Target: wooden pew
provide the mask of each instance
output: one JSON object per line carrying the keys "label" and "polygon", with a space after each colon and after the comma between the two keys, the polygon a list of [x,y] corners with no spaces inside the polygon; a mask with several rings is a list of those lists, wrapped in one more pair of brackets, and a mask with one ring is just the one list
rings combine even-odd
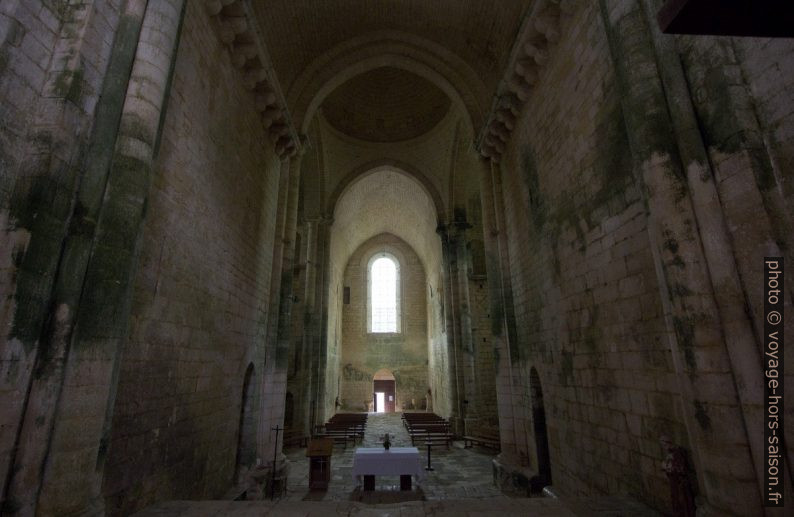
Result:
{"label": "wooden pew", "polygon": [[405,425],[411,437],[412,444],[417,445],[426,445],[429,441],[431,445],[444,445],[449,448],[453,438],[449,424],[446,420],[432,413],[404,413],[403,417]]}
{"label": "wooden pew", "polygon": [[468,435],[464,436],[464,448],[470,448],[477,445],[487,448],[494,449],[498,451],[500,450],[500,440],[498,432],[492,429],[475,429]]}
{"label": "wooden pew", "polygon": [[332,438],[335,443],[341,443],[345,449],[349,440],[355,445],[357,440],[359,441],[363,440],[367,418],[367,413],[338,413],[333,416],[323,425],[316,426],[312,437],[325,437]]}
{"label": "wooden pew", "polygon": [[305,434],[301,431],[297,429],[287,429],[284,431],[283,442],[284,447],[307,447],[309,438],[309,436]]}

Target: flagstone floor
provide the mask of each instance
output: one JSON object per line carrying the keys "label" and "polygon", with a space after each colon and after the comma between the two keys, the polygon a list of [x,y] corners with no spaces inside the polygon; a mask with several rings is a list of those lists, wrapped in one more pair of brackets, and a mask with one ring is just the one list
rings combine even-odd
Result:
{"label": "flagstone floor", "polygon": [[[411,500],[436,500],[458,498],[508,498],[493,485],[492,468],[493,452],[482,449],[464,449],[452,446],[448,451],[445,447],[433,447],[431,451],[431,463],[434,470],[427,473],[427,478],[416,483],[412,492],[399,492],[399,477],[376,477],[376,490],[372,492],[363,492],[352,477],[352,466],[355,447],[349,444],[346,449],[336,444],[331,461],[331,480],[328,490],[323,492],[309,492],[308,460],[305,456],[305,449],[294,449],[285,451],[290,462],[286,500],[360,501],[370,503],[381,503]],[[389,432],[393,447],[411,446],[410,436],[402,423],[400,413],[370,414],[364,438],[359,447],[381,447],[384,434]],[[426,447],[419,447],[422,456],[423,466],[427,464]]]}
{"label": "flagstone floor", "polygon": [[[558,517],[589,516],[608,517],[627,516],[648,517],[659,515],[631,499],[619,497],[605,497],[569,499],[510,497],[500,492],[492,482],[492,465],[493,453],[483,449],[443,448],[434,447],[432,451],[432,471],[409,492],[399,490],[399,478],[376,478],[376,491],[364,492],[352,477],[352,464],[355,447],[349,444],[346,448],[336,445],[331,460],[331,481],[327,491],[310,491],[308,484],[308,459],[303,448],[284,451],[290,462],[286,493],[274,501],[171,501],[158,503],[138,513],[137,517],[260,516],[288,517],[339,516],[374,517],[445,516],[489,516],[496,517],[519,516]],[[371,447],[381,446],[383,434],[389,432],[393,446],[411,446],[410,438],[402,423],[400,413],[370,414],[364,439],[358,446]],[[426,448],[420,447],[426,465]]]}

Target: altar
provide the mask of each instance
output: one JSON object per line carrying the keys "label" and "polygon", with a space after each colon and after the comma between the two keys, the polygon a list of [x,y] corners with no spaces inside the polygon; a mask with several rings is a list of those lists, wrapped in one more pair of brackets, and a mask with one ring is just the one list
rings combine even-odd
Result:
{"label": "altar", "polygon": [[400,476],[400,482],[401,490],[411,490],[411,476],[420,479],[424,477],[424,472],[417,447],[391,447],[388,451],[381,447],[377,448],[365,448],[361,447],[356,449],[353,461],[352,473],[354,481],[358,481],[363,476],[365,490],[374,490],[375,476]]}

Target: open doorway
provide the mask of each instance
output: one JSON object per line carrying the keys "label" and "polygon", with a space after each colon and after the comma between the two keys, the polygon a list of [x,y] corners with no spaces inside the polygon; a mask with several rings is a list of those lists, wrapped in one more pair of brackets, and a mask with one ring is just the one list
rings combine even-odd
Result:
{"label": "open doorway", "polygon": [[396,380],[393,374],[388,369],[382,369],[375,373],[373,380],[373,411],[377,413],[388,413],[395,412],[396,402]]}
{"label": "open doorway", "polygon": [[540,379],[537,370],[533,367],[530,372],[530,390],[532,414],[533,428],[536,445],[536,451],[538,463],[538,474],[531,482],[533,491],[539,491],[552,483],[549,447],[543,394]]}

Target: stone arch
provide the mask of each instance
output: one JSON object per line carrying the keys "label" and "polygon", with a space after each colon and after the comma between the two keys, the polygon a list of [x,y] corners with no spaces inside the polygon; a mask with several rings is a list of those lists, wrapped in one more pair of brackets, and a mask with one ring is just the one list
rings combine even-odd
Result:
{"label": "stone arch", "polygon": [[380,31],[351,39],[331,49],[317,58],[303,70],[290,89],[288,104],[293,107],[292,113],[296,122],[300,124],[301,132],[306,133],[314,114],[328,94],[349,79],[367,71],[386,66],[402,69],[413,73],[431,82],[447,94],[454,104],[461,108],[474,131],[483,124],[486,110],[477,99],[488,98],[485,86],[468,64],[455,54],[442,46],[414,35],[395,31]]}
{"label": "stone arch", "polygon": [[373,380],[396,380],[396,379],[392,371],[386,368],[382,368],[373,374]]}
{"label": "stone arch", "polygon": [[365,163],[355,168],[346,174],[338,183],[328,200],[327,213],[333,214],[339,200],[348,189],[358,181],[370,175],[386,170],[394,171],[414,180],[418,183],[432,201],[436,212],[437,223],[444,220],[444,202],[437,188],[427,176],[417,168],[407,163],[393,159],[385,158]]}

